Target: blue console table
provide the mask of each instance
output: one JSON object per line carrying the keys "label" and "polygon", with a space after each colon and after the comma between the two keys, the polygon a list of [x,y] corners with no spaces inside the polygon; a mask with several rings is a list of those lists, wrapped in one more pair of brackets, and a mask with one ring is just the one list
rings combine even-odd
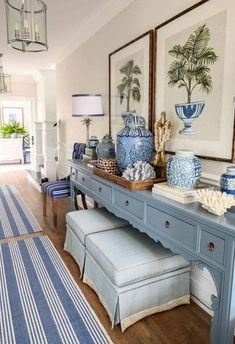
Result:
{"label": "blue console table", "polygon": [[83,162],[76,160],[67,160],[70,167],[71,187],[71,209],[75,209],[74,202],[75,190],[78,189],[96,201],[103,204],[108,210],[116,215],[129,221],[133,226],[146,233],[155,240],[160,242],[166,247],[170,249],[174,252],[180,254],[190,261],[197,263],[200,268],[206,267],[212,276],[217,290],[217,296],[212,295],[212,308],[214,312],[211,329],[211,344],[229,344],[233,343],[233,335],[235,324],[235,230],[235,210],[230,211],[220,218],[204,210],[198,203],[193,203],[185,205],[154,194],[150,191],[144,191],[132,192],[112,182],[97,176],[92,173]]}

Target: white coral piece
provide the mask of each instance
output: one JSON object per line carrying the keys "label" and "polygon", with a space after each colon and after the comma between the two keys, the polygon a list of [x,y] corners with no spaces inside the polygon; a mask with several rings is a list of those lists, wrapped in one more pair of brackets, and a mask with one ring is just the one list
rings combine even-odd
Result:
{"label": "white coral piece", "polygon": [[208,189],[201,189],[203,190],[198,190],[196,194],[196,200],[200,202],[201,203],[203,208],[216,215],[220,216],[224,214],[227,210],[228,209],[235,205],[235,198],[231,195],[226,194],[216,190]]}
{"label": "white coral piece", "polygon": [[142,161],[138,161],[132,165],[128,165],[126,169],[123,173],[122,176],[126,179],[132,181],[140,181],[152,179],[156,177],[156,174],[152,166],[148,163]]}

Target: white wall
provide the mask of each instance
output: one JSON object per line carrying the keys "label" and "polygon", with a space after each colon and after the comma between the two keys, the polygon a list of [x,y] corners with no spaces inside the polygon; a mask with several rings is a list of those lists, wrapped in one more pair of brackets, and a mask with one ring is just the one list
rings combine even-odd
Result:
{"label": "white wall", "polygon": [[[66,164],[66,159],[71,157],[72,146],[74,142],[85,142],[86,131],[79,118],[72,117],[72,101],[71,97],[73,93],[90,93],[94,92],[102,94],[104,102],[105,117],[95,118],[94,119],[90,129],[90,135],[97,135],[99,139],[108,131],[108,54],[138,36],[151,29],[185,9],[198,2],[194,0],[179,0],[175,1],[169,0],[136,0],[92,37],[57,66],[57,111],[60,122],[59,133],[59,152],[60,174],[65,176],[68,172]],[[206,271],[201,273],[195,266],[192,270],[192,289],[196,296],[200,298],[204,303],[210,305],[210,292],[214,291],[214,286],[211,277]],[[220,174],[224,171],[227,164],[210,161],[202,161],[204,171],[208,177],[218,181]]]}
{"label": "white wall", "polygon": [[57,116],[56,111],[56,71],[46,70],[40,72],[41,75],[37,83],[36,91],[37,95],[37,121],[51,120],[56,121]]}
{"label": "white wall", "polygon": [[11,80],[11,93],[9,93],[9,96],[12,97],[20,97],[31,98],[35,98],[36,94],[36,84],[33,78],[29,76],[17,75],[12,75]]}

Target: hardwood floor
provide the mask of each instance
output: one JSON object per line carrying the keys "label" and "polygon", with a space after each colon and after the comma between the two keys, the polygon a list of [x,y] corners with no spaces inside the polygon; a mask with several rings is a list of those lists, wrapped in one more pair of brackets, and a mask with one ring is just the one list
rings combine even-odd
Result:
{"label": "hardwood floor", "polygon": [[[18,171],[16,172],[0,172],[0,184],[14,184],[39,223],[43,229],[43,233],[49,236],[82,291],[115,344],[204,344],[209,343],[210,321],[209,315],[198,307],[194,302],[189,305],[181,306],[169,311],[150,316],[138,322],[122,333],[119,326],[115,326],[112,331],[111,324],[106,312],[100,303],[95,293],[86,285],[81,282],[79,278],[79,269],[72,257],[68,253],[63,250],[63,246],[65,234],[65,215],[68,210],[68,200],[58,200],[58,221],[57,228],[53,228],[52,221],[51,203],[48,201],[47,210],[47,216],[43,217],[41,195],[32,184],[28,182],[26,171]],[[20,240],[30,236],[30,235],[16,238]],[[41,235],[36,232],[36,236]]]}

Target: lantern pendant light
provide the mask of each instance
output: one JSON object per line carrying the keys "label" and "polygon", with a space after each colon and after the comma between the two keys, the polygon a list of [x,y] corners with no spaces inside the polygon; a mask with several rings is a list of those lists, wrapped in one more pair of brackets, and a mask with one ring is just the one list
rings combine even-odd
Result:
{"label": "lantern pendant light", "polygon": [[4,73],[2,63],[2,57],[4,55],[0,53],[0,93],[7,93],[11,92],[11,78],[9,74]]}
{"label": "lantern pendant light", "polygon": [[48,50],[47,39],[47,24],[46,17],[47,7],[43,1],[39,0],[5,0],[6,12],[7,28],[7,32],[8,44],[13,48],[20,51],[27,52],[39,52]]}

